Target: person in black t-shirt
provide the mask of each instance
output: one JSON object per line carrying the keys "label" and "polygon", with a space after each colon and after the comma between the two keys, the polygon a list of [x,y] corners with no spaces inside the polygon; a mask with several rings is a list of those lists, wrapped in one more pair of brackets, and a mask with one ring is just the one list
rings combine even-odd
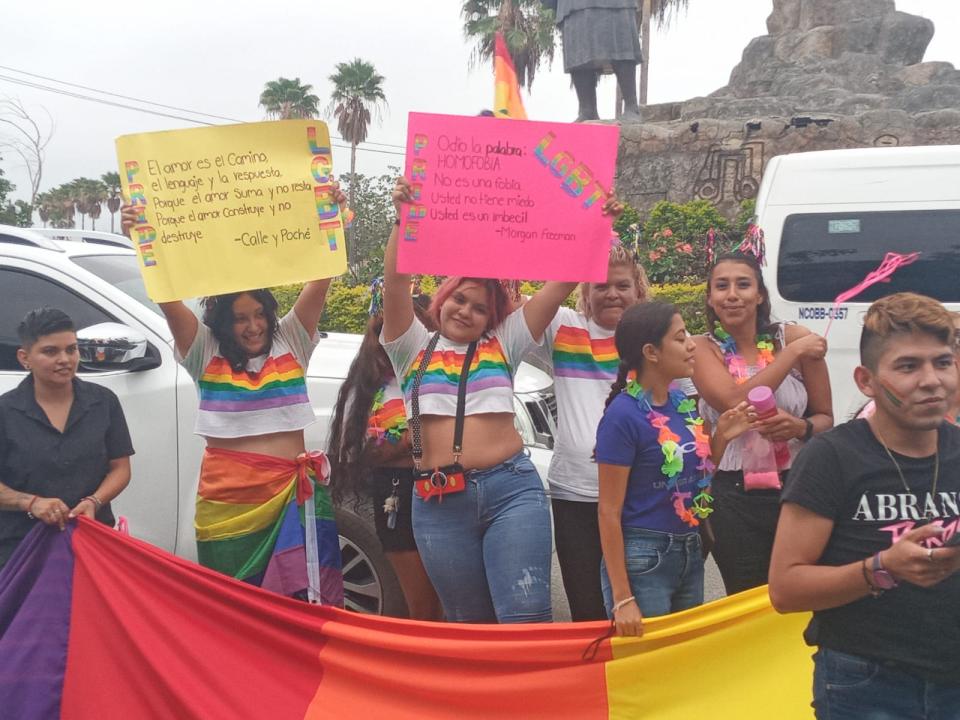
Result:
{"label": "person in black t-shirt", "polygon": [[876,411],[870,418],[853,420],[814,438],[795,461],[783,494],[783,504],[771,561],[769,590],[772,603],[779,612],[814,611],[805,635],[806,643],[816,647],[813,704],[818,718],[960,718],[960,547],[951,547],[951,539],[960,529],[960,428],[943,421],[959,387],[952,316],[940,303],[919,295],[903,292],[876,301],[866,314],[860,344],[861,364],[853,375],[860,390],[875,401]]}

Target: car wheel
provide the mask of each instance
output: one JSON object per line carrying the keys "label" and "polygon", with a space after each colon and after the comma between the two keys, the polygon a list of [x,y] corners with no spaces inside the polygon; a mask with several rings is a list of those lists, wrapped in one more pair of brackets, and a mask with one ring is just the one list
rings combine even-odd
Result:
{"label": "car wheel", "polygon": [[344,600],[346,609],[357,612],[407,618],[408,612],[398,579],[389,561],[384,554],[374,529],[372,519],[340,507],[335,510],[335,519],[338,527],[344,585]]}

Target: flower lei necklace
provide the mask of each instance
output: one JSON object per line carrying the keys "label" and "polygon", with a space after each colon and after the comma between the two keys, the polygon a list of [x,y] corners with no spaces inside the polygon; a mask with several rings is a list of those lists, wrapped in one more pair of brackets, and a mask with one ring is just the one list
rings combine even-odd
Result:
{"label": "flower lei necklace", "polygon": [[[724,355],[724,360],[728,370],[737,384],[742,384],[749,379],[748,365],[742,355],[738,354],[735,340],[718,323],[714,330],[715,337],[721,341],[721,350]],[[774,361],[774,347],[772,335],[759,333],[756,337],[756,347],[758,352],[756,367],[761,370]]]}
{"label": "flower lei necklace", "polygon": [[674,388],[669,389],[669,398],[678,414],[685,414],[684,422],[695,442],[695,453],[701,461],[697,468],[705,474],[697,483],[698,493],[692,497],[690,508],[684,504],[693,494],[689,492],[680,492],[678,485],[679,475],[683,468],[683,457],[679,450],[680,437],[668,427],[669,418],[653,408],[649,400],[649,395],[636,380],[629,380],[624,391],[637,400],[641,408],[647,410],[647,418],[652,426],[658,430],[658,441],[665,460],[660,470],[667,479],[667,487],[673,490],[672,497],[674,510],[680,519],[692,528],[698,526],[700,520],[707,518],[714,511],[710,505],[714,499],[708,491],[714,466],[710,459],[710,442],[704,428],[703,419],[695,416],[696,402],[686,397],[681,390]]}
{"label": "flower lei necklace", "polygon": [[367,430],[367,437],[376,441],[377,446],[382,445],[385,440],[394,445],[400,442],[407,428],[406,417],[395,423],[392,427],[386,428],[382,427],[377,421],[376,415],[385,407],[385,387],[381,387],[376,393],[373,400],[370,416],[374,423]]}

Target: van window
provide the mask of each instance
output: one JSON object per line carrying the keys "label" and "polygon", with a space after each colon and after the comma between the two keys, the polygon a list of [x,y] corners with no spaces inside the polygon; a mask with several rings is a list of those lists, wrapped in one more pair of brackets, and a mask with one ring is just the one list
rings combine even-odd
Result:
{"label": "van window", "polygon": [[778,261],[777,280],[781,296],[788,301],[832,303],[836,296],[859,283],[880,264],[887,252],[908,253],[920,250],[921,255],[915,263],[897,270],[888,282],[874,284],[855,299],[859,302],[869,302],[893,293],[908,291],[922,293],[943,302],[960,302],[960,210],[926,210],[919,211],[789,214],[784,223]]}

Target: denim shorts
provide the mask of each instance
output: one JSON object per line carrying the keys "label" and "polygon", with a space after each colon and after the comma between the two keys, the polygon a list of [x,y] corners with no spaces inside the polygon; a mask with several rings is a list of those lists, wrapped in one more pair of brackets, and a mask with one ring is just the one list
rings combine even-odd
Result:
{"label": "denim shorts", "polygon": [[414,533],[425,569],[442,603],[446,619],[455,622],[551,622],[551,520],[549,504],[537,470],[523,450],[516,455],[490,468],[466,472],[466,490],[427,501],[415,496],[413,500],[413,519]]}
{"label": "denim shorts", "polygon": [[[703,603],[704,587],[704,566],[699,532],[675,534],[637,528],[623,527],[624,551],[627,574],[633,595],[644,617],[654,617],[695,607]],[[605,606],[609,616],[613,605],[613,593],[606,567],[605,561],[601,561],[601,580]]]}
{"label": "denim shorts", "polygon": [[822,720],[898,720],[902,718],[922,718],[926,720],[960,720],[960,684],[949,686],[932,682],[882,662],[826,648],[820,647],[814,655],[814,696],[813,705],[816,717]]}

